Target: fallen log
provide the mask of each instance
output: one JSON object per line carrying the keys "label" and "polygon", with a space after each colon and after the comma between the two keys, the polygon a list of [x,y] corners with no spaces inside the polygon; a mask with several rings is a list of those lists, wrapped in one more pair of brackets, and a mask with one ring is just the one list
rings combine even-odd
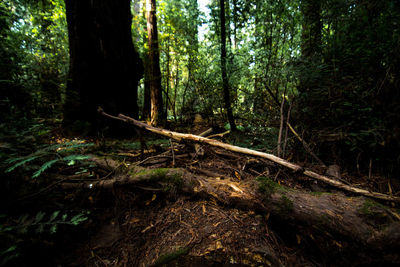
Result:
{"label": "fallen log", "polygon": [[[120,169],[119,174],[110,179],[101,181],[90,181],[82,183],[62,183],[63,188],[84,188],[89,190],[97,188],[110,189],[116,186],[122,186],[130,185],[149,190],[166,192],[170,191],[186,193],[194,197],[214,200],[226,207],[234,207],[248,211],[254,211],[267,215],[266,219],[277,223],[279,231],[290,233],[292,239],[300,238],[304,240],[318,238],[332,241],[325,250],[335,246],[339,250],[354,250],[367,248],[375,253],[383,252],[397,256],[393,261],[400,262],[397,252],[400,247],[400,216],[387,207],[364,197],[356,197],[350,198],[342,194],[319,193],[305,192],[284,187],[265,177],[255,180],[235,182],[228,179],[221,180],[214,177],[207,177],[191,173],[184,169],[177,168],[147,169],[136,166],[131,166]],[[116,166],[108,161],[94,158],[95,163],[102,166]],[[315,242],[317,246],[325,246],[325,242]]]}
{"label": "fallen log", "polygon": [[171,138],[178,141],[187,140],[194,142],[207,144],[213,146],[240,153],[250,155],[267,159],[275,163],[288,168],[296,172],[299,172],[309,177],[346,191],[357,194],[382,200],[400,203],[400,197],[392,196],[376,192],[372,192],[367,190],[347,185],[340,181],[332,179],[326,176],[319,174],[283,159],[271,154],[257,151],[228,144],[215,140],[191,134],[185,134],[154,127],[119,113],[118,117],[108,114],[99,107],[98,112],[109,118],[122,121],[128,123],[145,130]]}

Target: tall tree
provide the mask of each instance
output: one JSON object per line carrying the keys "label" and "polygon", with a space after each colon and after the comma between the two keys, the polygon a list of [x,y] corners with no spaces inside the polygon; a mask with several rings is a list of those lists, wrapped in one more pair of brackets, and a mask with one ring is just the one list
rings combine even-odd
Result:
{"label": "tall tree", "polygon": [[197,0],[189,0],[187,7],[187,13],[189,18],[187,36],[189,45],[188,54],[189,58],[188,65],[188,79],[190,82],[193,78],[193,73],[197,63],[197,58],[199,46],[198,35],[198,25],[200,24],[199,17],[199,12]]}
{"label": "tall tree", "polygon": [[[149,53],[148,49],[143,49],[145,50],[144,55],[145,53],[144,60],[144,89],[143,104],[142,115],[142,119],[146,120],[150,120],[151,116],[151,105],[150,88],[150,84],[149,77],[150,79],[149,66]],[[145,26],[145,30],[142,32],[142,36],[143,40],[147,40],[147,17],[146,4],[147,0],[143,0],[142,5],[143,3],[143,16],[146,20]],[[145,47],[144,44],[143,47]]]}
{"label": "tall tree", "polygon": [[225,4],[225,0],[220,0],[220,7],[219,5],[220,11],[220,42],[221,56],[220,54],[221,60],[221,72],[222,78],[223,92],[225,107],[227,114],[228,120],[232,131],[236,131],[236,125],[234,120],[232,108],[231,103],[230,91],[229,86],[229,82],[227,74],[227,68],[226,64],[227,60],[226,45],[226,35]]}
{"label": "tall tree", "polygon": [[66,103],[64,109],[64,122],[67,126],[77,120],[89,122],[93,131],[99,128],[97,111],[97,107],[101,106],[110,113],[122,113],[129,114],[134,117],[138,117],[137,94],[137,84],[143,73],[142,63],[133,45],[131,29],[131,17],[130,0],[122,0],[118,1],[108,0],[65,0],[68,28],[70,51],[70,64],[69,79],[67,85]]}
{"label": "tall tree", "polygon": [[153,125],[157,125],[164,120],[163,104],[161,82],[160,59],[159,47],[158,40],[157,21],[156,14],[156,0],[147,0],[147,8],[148,12],[147,17],[148,45],[149,43],[149,80],[150,86],[151,108],[151,122]]}

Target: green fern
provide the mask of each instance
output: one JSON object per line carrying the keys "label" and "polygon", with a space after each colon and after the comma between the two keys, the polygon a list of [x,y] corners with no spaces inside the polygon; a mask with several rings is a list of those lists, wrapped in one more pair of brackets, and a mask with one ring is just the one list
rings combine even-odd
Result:
{"label": "green fern", "polygon": [[[73,141],[70,141],[65,143],[48,145],[27,156],[21,157],[12,158],[6,161],[7,164],[14,164],[4,171],[7,173],[12,171],[19,167],[23,166],[30,162],[39,158],[47,157],[56,155],[60,158],[60,154],[69,153],[75,150],[80,148],[89,147],[95,145],[92,143],[77,143]],[[53,166],[57,162],[61,160],[66,161],[69,166],[74,165],[78,161],[89,159],[89,156],[81,155],[69,155],[59,159],[53,159],[45,162],[32,176],[32,178],[36,178],[40,176],[43,172]]]}
{"label": "green fern", "polygon": [[25,164],[38,158],[40,156],[30,156],[32,157],[25,158],[19,162],[15,164],[7,169],[6,170],[5,172],[7,173],[12,171],[18,167],[19,167]]}
{"label": "green fern", "polygon": [[90,156],[84,155],[70,155],[65,157],[64,156],[63,160],[68,162],[68,164],[69,166],[74,165],[76,161],[78,161],[85,160],[90,158]]}
{"label": "green fern", "polygon": [[33,230],[37,233],[41,233],[48,232],[52,234],[56,233],[56,231],[59,225],[71,225],[76,226],[87,220],[88,218],[89,211],[83,211],[80,213],[73,216],[68,216],[68,213],[64,213],[60,217],[61,211],[55,211],[49,216],[44,212],[40,211],[33,217],[26,214],[21,216],[17,221],[15,225],[8,226],[0,225],[0,236],[4,233],[9,232],[21,234],[25,234],[29,232],[27,231]]}
{"label": "green fern", "polygon": [[32,178],[36,178],[40,176],[45,170],[49,168],[55,163],[59,161],[58,159],[54,159],[56,160],[52,160],[45,163],[32,175]]}

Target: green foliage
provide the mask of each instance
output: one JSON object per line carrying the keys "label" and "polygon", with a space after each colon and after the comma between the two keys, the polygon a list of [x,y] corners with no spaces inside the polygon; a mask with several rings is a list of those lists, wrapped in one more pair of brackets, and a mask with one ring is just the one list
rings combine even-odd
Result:
{"label": "green foliage", "polygon": [[[315,150],[323,160],[328,159],[357,166],[357,160],[368,163],[370,159],[390,176],[400,173],[399,155],[400,147],[399,68],[400,8],[396,0],[383,1],[379,0],[351,2],[345,0],[329,1],[313,1],[321,5],[320,19],[315,20],[301,8],[307,1],[238,0],[226,2],[227,41],[227,67],[232,106],[239,126],[268,138],[272,132],[264,129],[278,127],[280,114],[276,102],[284,97],[292,107],[292,121],[297,121],[296,129],[304,133],[304,139],[315,145]],[[25,0],[5,0],[0,3],[0,73],[0,120],[11,120],[13,116],[57,116],[60,112],[64,97],[68,67],[68,38],[64,1],[58,0],[29,1]],[[221,81],[219,31],[220,27],[218,1],[211,1],[208,7],[200,11],[197,0],[157,0],[157,14],[159,35],[160,61],[165,106],[170,119],[189,121],[194,113],[200,113],[206,117],[225,118]],[[132,31],[136,46],[145,62],[148,48],[146,22],[143,1],[134,0]],[[309,38],[318,39],[315,33],[311,34],[307,29],[320,24],[320,37],[314,55],[301,54],[301,47]],[[33,163],[42,157],[18,159],[10,168],[15,168]],[[38,175],[58,162],[51,158],[39,170]],[[144,99],[144,80],[139,88],[139,98]],[[76,128],[91,128],[77,121]]]}
{"label": "green foliage", "polygon": [[36,115],[45,117],[54,116],[61,110],[62,96],[65,87],[68,68],[68,45],[64,7],[64,1],[47,0],[39,1],[13,0],[4,0],[0,5],[0,52],[1,58],[6,60],[0,62],[0,113],[3,120],[10,119],[10,114],[30,117]]}
{"label": "green foliage", "polygon": [[352,4],[347,1],[341,0],[332,2],[322,1],[321,53],[315,58],[303,58],[297,62],[294,69],[301,82],[301,93],[299,97],[296,119],[301,122],[304,127],[308,140],[315,140],[319,149],[323,152],[321,156],[332,160],[332,157],[351,168],[359,166],[362,171],[367,172],[369,168],[368,164],[371,159],[374,163],[375,170],[390,176],[396,176],[400,173],[399,158],[400,138],[398,138],[398,130],[400,126],[399,105],[400,98],[398,87],[400,78],[398,65],[400,61],[398,45],[400,34],[400,29],[397,22],[400,18],[400,8],[396,1],[361,1],[356,4]]}
{"label": "green foliage", "polygon": [[0,266],[3,266],[10,262],[14,259],[19,257],[20,255],[19,251],[16,249],[18,249],[17,245],[13,245],[9,247],[6,250],[0,251],[0,258],[2,259],[0,262]]}
{"label": "green foliage", "polygon": [[69,141],[64,143],[58,144],[47,145],[43,147],[35,152],[27,156],[11,158],[5,162],[13,165],[6,169],[5,172],[11,172],[19,167],[24,166],[28,163],[38,159],[45,159],[57,157],[56,159],[51,159],[43,163],[40,167],[32,176],[32,178],[36,178],[40,176],[44,171],[52,167],[55,163],[60,162],[65,162],[69,166],[74,165],[78,161],[89,159],[90,157],[86,155],[75,154],[62,156],[69,153],[74,152],[80,149],[89,147],[95,145],[92,143],[78,143],[73,141]]}
{"label": "green foliage", "polygon": [[[0,224],[0,237],[5,240],[10,240],[6,247],[0,247],[0,256],[2,260],[0,264],[2,266],[11,262],[15,259],[24,255],[22,250],[21,241],[24,237],[33,235],[40,236],[46,234],[52,235],[56,233],[58,228],[63,225],[68,226],[77,226],[88,219],[89,211],[83,211],[77,214],[73,215],[73,213],[61,212],[59,209],[49,214],[40,211],[34,216],[27,214],[22,215],[18,218],[10,221],[9,216],[3,215],[1,217],[2,222]],[[7,219],[6,222],[2,220]]]}

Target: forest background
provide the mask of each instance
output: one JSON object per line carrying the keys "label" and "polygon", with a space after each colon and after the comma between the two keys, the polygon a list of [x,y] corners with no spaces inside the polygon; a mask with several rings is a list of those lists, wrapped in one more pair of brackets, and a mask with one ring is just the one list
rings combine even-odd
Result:
{"label": "forest background", "polygon": [[[0,2],[0,133],[1,208],[0,219],[0,255],[11,261],[27,250],[35,256],[35,242],[40,242],[35,236],[30,246],[21,245],[28,228],[53,233],[61,226],[80,224],[88,219],[86,211],[93,211],[93,195],[76,197],[64,190],[48,193],[53,187],[68,179],[61,174],[74,175],[88,174],[90,180],[96,167],[89,159],[89,152],[104,156],[122,148],[138,149],[135,142],[117,143],[123,138],[139,139],[132,128],[107,120],[96,112],[99,105],[113,115],[122,113],[158,126],[183,132],[193,132],[197,122],[204,122],[218,132],[232,130],[227,141],[235,145],[273,154],[304,167],[326,168],[330,166],[339,166],[347,184],[361,185],[371,190],[398,196],[400,189],[400,2],[396,0],[279,0],[212,0],[200,3],[196,0],[179,0],[89,1],[93,5],[85,11],[88,1],[58,0],[5,0]],[[74,31],[81,26],[86,22],[93,27],[87,32]],[[129,33],[127,38],[120,39],[119,30]],[[107,27],[117,22],[129,27]],[[103,5],[121,13],[117,16]],[[240,180],[240,175],[235,171],[231,176]],[[140,230],[147,229],[144,218]],[[99,211],[97,219],[108,213]],[[92,22],[99,17],[99,27]],[[287,174],[288,184],[294,178]],[[295,232],[296,243],[301,243]]]}
{"label": "forest background", "polygon": [[[225,4],[226,58],[226,76],[232,110],[238,128],[258,133],[257,144],[271,149],[271,137],[276,138],[280,125],[281,103],[286,118],[290,111],[290,122],[322,160],[366,173],[373,165],[373,171],[389,177],[395,177],[399,170],[399,65],[399,25],[400,7],[397,1],[250,1],[232,0]],[[68,36],[64,1],[35,1],[13,0],[0,3],[1,44],[0,99],[2,129],[7,128],[6,123],[17,119],[28,121],[37,118],[62,120],[69,65]],[[207,8],[200,10],[196,0],[165,0],[157,2],[158,39],[163,103],[159,105],[170,121],[188,122],[197,112],[206,118],[220,118],[227,122],[221,63],[221,29],[220,2],[211,0]],[[149,50],[145,2],[132,0],[132,38],[145,66]],[[141,118],[147,118],[145,96],[146,79],[141,79],[138,90],[138,104]],[[301,145],[295,147],[300,160],[309,160]],[[294,145],[293,138],[289,138],[289,144]]]}

